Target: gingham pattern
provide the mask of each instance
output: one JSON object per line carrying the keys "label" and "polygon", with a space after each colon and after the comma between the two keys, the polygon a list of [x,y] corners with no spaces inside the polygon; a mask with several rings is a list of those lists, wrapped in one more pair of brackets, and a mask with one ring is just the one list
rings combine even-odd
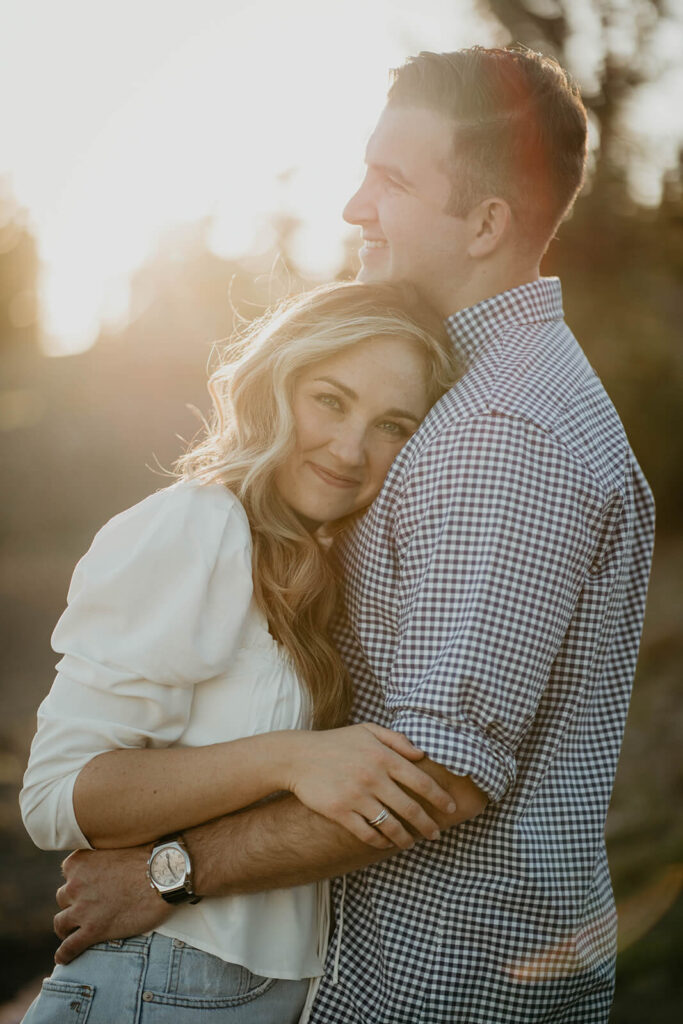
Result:
{"label": "gingham pattern", "polygon": [[348,877],[337,984],[331,967],[340,936],[332,934],[328,969],[312,1017],[314,1024],[532,1024],[536,1022],[606,1022],[612,998],[615,943],[615,911],[602,834],[625,721],[641,629],[653,539],[653,501],[614,408],[563,320],[559,281],[544,279],[489,299],[450,318],[447,328],[467,370],[458,385],[441,400],[395,462],[382,493],[340,553],[346,574],[348,620],[339,624],[338,639],[356,682],[355,720],[373,720],[402,730],[435,760],[473,778],[492,800],[482,816],[412,850]]}

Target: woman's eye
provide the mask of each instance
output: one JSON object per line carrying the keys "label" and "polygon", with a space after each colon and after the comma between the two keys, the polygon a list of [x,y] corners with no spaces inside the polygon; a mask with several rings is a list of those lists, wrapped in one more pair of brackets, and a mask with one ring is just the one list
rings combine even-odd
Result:
{"label": "woman's eye", "polygon": [[401,438],[409,436],[409,432],[403,425],[393,421],[384,421],[379,424],[380,429],[389,435],[394,438]]}
{"label": "woman's eye", "polygon": [[341,403],[338,397],[332,394],[327,393],[315,394],[315,398],[318,403],[330,409],[339,410],[341,409]]}

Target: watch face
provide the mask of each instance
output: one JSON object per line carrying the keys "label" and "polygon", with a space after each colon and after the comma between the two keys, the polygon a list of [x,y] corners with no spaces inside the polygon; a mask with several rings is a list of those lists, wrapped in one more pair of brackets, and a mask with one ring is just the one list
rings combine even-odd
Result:
{"label": "watch face", "polygon": [[150,864],[150,875],[154,882],[160,886],[171,887],[182,884],[186,876],[186,862],[183,853],[179,850],[170,846],[162,849],[154,856]]}

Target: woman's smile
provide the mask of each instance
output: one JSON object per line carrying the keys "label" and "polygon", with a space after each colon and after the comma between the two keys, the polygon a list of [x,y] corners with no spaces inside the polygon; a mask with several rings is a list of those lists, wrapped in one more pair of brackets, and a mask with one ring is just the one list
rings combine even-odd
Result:
{"label": "woman's smile", "polygon": [[357,478],[341,475],[328,468],[311,461],[308,464],[314,473],[325,483],[333,487],[348,488],[355,488],[360,486],[361,481]]}

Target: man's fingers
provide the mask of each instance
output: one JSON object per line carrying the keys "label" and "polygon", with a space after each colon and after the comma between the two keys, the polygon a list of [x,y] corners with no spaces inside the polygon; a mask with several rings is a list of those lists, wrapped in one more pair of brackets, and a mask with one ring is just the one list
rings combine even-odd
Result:
{"label": "man's fingers", "polygon": [[55,896],[57,904],[63,911],[71,905],[71,900],[67,893],[67,885],[65,884],[58,889]]}
{"label": "man's fingers", "polygon": [[61,871],[64,878],[68,880],[70,872],[81,861],[87,858],[92,851],[74,850],[61,862]]}
{"label": "man's fingers", "polygon": [[79,926],[75,918],[72,907],[68,907],[55,915],[53,919],[53,929],[58,938],[63,940],[73,933]]}
{"label": "man's fingers", "polygon": [[77,929],[63,941],[56,951],[54,959],[55,963],[61,965],[65,965],[71,962],[89,947],[91,943],[85,939],[82,929]]}

